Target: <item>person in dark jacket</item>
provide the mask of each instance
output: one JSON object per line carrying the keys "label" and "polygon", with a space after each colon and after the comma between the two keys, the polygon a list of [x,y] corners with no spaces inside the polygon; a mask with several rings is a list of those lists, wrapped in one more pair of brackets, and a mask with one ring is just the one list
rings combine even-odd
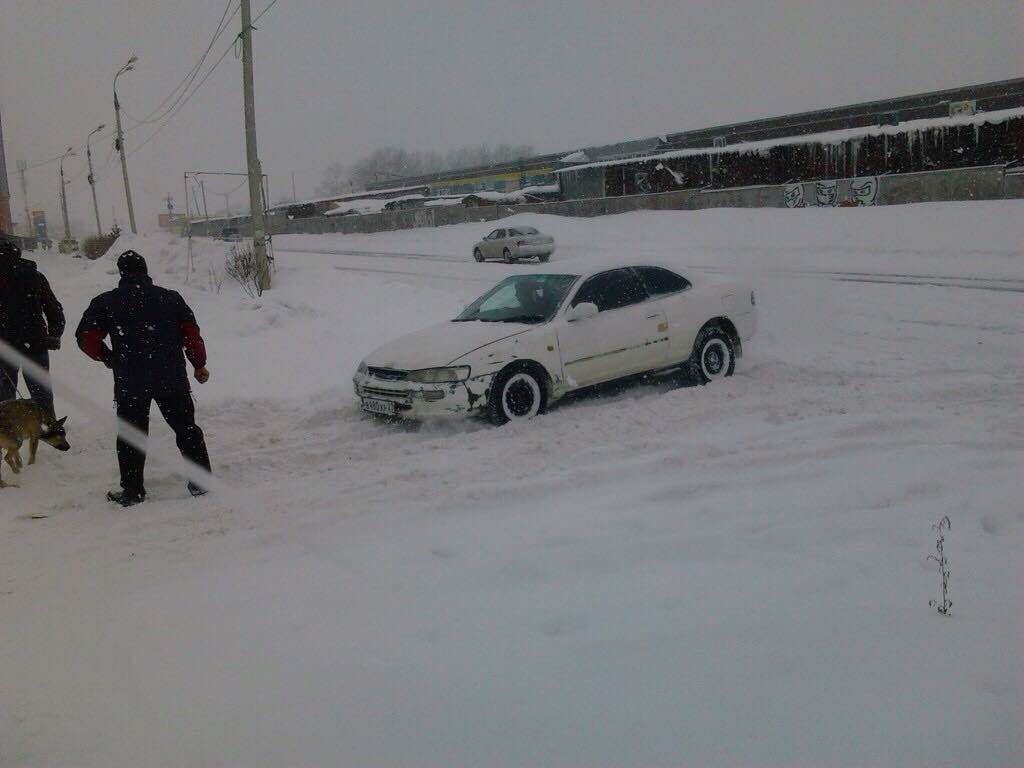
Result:
{"label": "person in dark jacket", "polygon": [[[175,434],[178,448],[186,459],[209,471],[210,463],[203,433],[195,422],[195,412],[187,376],[186,356],[194,367],[194,377],[201,384],[208,380],[205,345],[193,313],[179,293],[153,285],[143,256],[130,250],[121,254],[117,262],[121,278],[117,288],[93,298],[76,331],[77,344],[88,356],[104,364],[113,371],[116,406],[118,417],[148,435],[150,407],[154,400]],[[144,481],[145,454],[120,437],[116,443],[122,491],[108,493],[108,499],[127,507],[146,499]],[[187,488],[196,497],[206,490],[190,481]],[[104,342],[109,335],[111,347]]]}
{"label": "person in dark jacket", "polygon": [[[45,370],[49,370],[49,351],[60,349],[60,339],[65,327],[65,318],[62,306],[55,296],[46,278],[39,272],[34,262],[21,258],[21,248],[13,241],[0,235],[0,338],[31,361]],[[53,394],[49,380],[37,378],[16,364],[0,359],[0,401],[12,399],[17,395],[17,381],[20,370],[24,375],[30,396],[50,417],[55,417]]]}

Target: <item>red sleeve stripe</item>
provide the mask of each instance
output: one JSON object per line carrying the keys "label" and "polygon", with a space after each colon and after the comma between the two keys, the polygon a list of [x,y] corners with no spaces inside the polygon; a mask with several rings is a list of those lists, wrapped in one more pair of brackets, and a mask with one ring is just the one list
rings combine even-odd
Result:
{"label": "red sleeve stripe", "polygon": [[199,327],[194,323],[186,321],[181,323],[179,328],[186,356],[195,368],[201,368],[205,366],[207,361],[207,355],[204,341],[201,336]]}
{"label": "red sleeve stripe", "polygon": [[99,330],[93,329],[83,331],[79,336],[78,341],[79,348],[89,357],[99,362],[107,363],[110,359],[112,354],[110,350],[104,343],[105,333]]}

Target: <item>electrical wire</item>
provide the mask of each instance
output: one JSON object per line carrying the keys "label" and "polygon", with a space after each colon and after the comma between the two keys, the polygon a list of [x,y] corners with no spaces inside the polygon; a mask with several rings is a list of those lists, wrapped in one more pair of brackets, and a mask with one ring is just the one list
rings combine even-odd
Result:
{"label": "electrical wire", "polygon": [[153,132],[127,155],[129,157],[135,154],[139,151],[162,131],[165,126],[174,118],[202,86],[233,49],[234,41],[231,46],[226,49],[184,100],[180,102],[177,106]]}
{"label": "electrical wire", "polygon": [[279,1],[277,0],[272,0],[252,21],[253,25],[266,13]]}
{"label": "electrical wire", "polygon": [[[234,38],[231,44],[219,57],[198,82],[193,86],[198,73],[213,47],[230,21],[239,11],[240,3],[233,13],[228,13],[235,0],[229,0],[210,44],[198,63],[186,76],[182,83],[188,82],[183,89],[180,83],[156,109],[141,120],[130,118],[137,124],[122,131],[128,133],[147,124],[160,123],[154,131],[125,156],[131,157],[152,141],[195,95],[232,50],[234,50],[241,37],[241,33]],[[60,155],[29,165],[26,170],[57,162],[65,155]],[[170,106],[158,117],[152,118],[179,89],[181,92]],[[275,5],[279,0],[272,0],[252,21],[253,25]],[[112,136],[116,130],[101,135],[101,139]],[[84,147],[84,143],[74,148],[76,152]],[[126,116],[130,117],[121,104],[121,110]],[[75,179],[79,178],[84,172],[78,174]]]}
{"label": "electrical wire", "polygon": [[[207,47],[197,62],[186,75],[154,110],[141,119],[133,117],[122,104],[122,112],[137,125],[154,124],[161,120],[176,107],[193,83],[214,46],[240,8],[240,4],[235,5],[235,9],[229,16],[229,12],[236,0],[228,0],[221,17]],[[165,109],[163,108],[173,99],[172,103]]]}

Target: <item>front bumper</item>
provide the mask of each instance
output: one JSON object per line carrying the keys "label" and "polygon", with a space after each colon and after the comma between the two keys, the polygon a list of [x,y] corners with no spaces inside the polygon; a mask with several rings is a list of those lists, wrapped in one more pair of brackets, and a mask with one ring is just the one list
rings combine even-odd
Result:
{"label": "front bumper", "polygon": [[[374,414],[416,420],[440,417],[465,416],[482,411],[486,407],[488,394],[494,374],[472,377],[464,381],[439,384],[423,384],[404,381],[381,380],[367,374],[357,372],[353,378],[354,390],[364,409]],[[369,410],[376,403],[393,404],[394,412],[390,414],[390,406]]]}

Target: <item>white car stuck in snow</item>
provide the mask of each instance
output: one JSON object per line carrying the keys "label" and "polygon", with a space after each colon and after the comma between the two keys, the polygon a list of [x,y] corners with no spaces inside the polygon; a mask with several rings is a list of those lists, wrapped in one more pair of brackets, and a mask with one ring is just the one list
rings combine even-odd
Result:
{"label": "white car stuck in snow", "polygon": [[732,375],[744,342],[754,334],[757,324],[754,292],[747,286],[713,282],[699,277],[692,281],[666,268],[650,265],[631,265],[571,271],[551,270],[507,277],[471,304],[455,319],[406,336],[377,349],[360,364],[353,381],[364,410],[375,414],[408,418],[481,413],[498,423],[534,417],[553,401],[574,390],[637,374],[687,367],[704,383]]}

